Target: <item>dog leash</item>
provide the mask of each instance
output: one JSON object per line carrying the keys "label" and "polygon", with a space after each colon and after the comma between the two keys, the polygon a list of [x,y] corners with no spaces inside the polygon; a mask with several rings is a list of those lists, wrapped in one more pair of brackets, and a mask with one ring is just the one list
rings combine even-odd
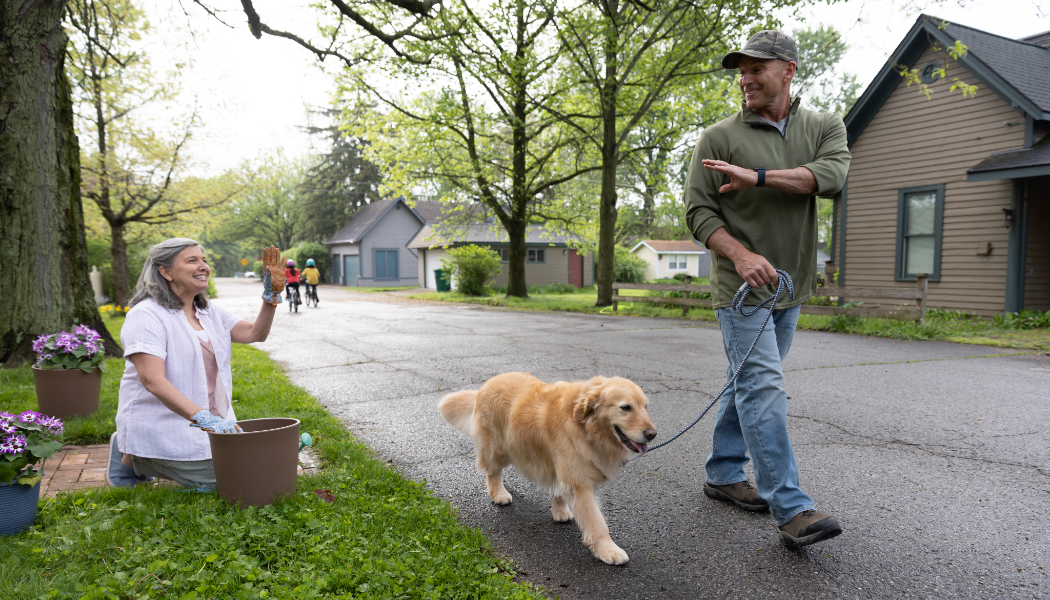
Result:
{"label": "dog leash", "polygon": [[786,288],[789,298],[794,299],[793,280],[784,270],[774,269],[779,277],[776,293],[756,306],[749,312],[745,312],[743,303],[753,288],[746,282],[739,288],[734,297],[731,308],[740,312],[746,317],[750,316],[763,307],[768,303],[768,313],[754,340],[736,370],[721,390],[693,422],[669,439],[648,449],[647,454],[672,442],[699,422],[706,414],[719,400],[725,392],[736,380],[743,366],[753,350],[773,313],[776,303]]}

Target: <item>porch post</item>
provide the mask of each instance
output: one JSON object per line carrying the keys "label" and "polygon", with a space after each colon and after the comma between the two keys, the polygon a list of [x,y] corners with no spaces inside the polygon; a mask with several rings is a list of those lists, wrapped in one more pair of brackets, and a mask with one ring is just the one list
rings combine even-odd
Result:
{"label": "porch post", "polygon": [[1013,179],[1013,196],[1011,208],[1013,212],[1013,224],[1009,233],[1008,260],[1004,311],[1010,313],[1020,312],[1024,307],[1025,266],[1027,243],[1027,216],[1029,179],[1025,178]]}

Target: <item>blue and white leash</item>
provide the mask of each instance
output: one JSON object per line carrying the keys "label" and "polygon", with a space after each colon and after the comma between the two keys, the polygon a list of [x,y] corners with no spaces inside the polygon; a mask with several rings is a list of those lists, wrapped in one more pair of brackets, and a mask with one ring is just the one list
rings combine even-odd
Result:
{"label": "blue and white leash", "polygon": [[777,302],[785,289],[792,300],[794,296],[793,281],[786,271],[775,269],[779,277],[776,293],[753,308],[749,312],[745,312],[743,303],[752,289],[746,281],[738,290],[733,299],[732,309],[737,310],[745,316],[750,316],[768,303],[768,313],[754,340],[736,370],[719,393],[714,398],[693,422],[669,439],[655,446],[650,447],[647,453],[669,444],[697,424],[718,401],[730,386],[734,383],[768,323]]}

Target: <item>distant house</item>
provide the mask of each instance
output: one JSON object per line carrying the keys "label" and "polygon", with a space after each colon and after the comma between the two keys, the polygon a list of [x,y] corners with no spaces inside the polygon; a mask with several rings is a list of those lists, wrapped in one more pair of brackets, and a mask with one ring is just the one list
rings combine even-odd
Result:
{"label": "distant house", "polygon": [[646,271],[646,280],[673,278],[677,274],[682,273],[695,277],[710,277],[710,255],[708,250],[698,243],[691,241],[642,240],[632,247],[630,252],[646,261],[649,265]]}
{"label": "distant house", "polygon": [[[1013,40],[922,14],[845,119],[852,160],[847,183],[834,203],[834,237],[829,251],[838,269],[840,287],[914,287],[917,274],[928,274],[928,304],[985,315],[1029,309],[1050,310],[1050,122],[1050,32]],[[896,64],[916,70],[933,95],[929,99],[900,76]],[[964,99],[959,92],[949,90],[955,78],[978,87],[976,97]],[[968,52],[955,61],[944,50],[958,40],[967,46]],[[937,77],[941,68],[947,68],[947,77]]]}
{"label": "distant house", "polygon": [[419,284],[416,252],[406,248],[406,243],[415,236],[429,220],[436,220],[440,214],[440,202],[417,201],[414,208],[408,206],[401,198],[393,200],[377,201],[361,207],[351,220],[326,242],[332,259],[332,282],[349,286],[415,286]]}
{"label": "distant house", "polygon": [[[593,253],[581,254],[568,246],[569,237],[548,235],[542,225],[530,225],[526,237],[527,258],[525,268],[527,284],[569,283],[578,287],[593,285]],[[438,287],[435,271],[442,269],[442,259],[447,248],[471,244],[490,247],[499,253],[504,264],[501,274],[489,283],[506,286],[508,280],[509,246],[506,231],[501,229],[493,230],[489,224],[471,225],[465,234],[447,240],[434,230],[431,223],[420,230],[408,244],[406,248],[418,253],[417,276],[423,287],[434,289]]]}

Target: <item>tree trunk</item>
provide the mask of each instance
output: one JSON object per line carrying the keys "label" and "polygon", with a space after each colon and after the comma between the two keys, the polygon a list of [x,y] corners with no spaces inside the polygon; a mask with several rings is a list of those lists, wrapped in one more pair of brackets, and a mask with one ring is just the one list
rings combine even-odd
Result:
{"label": "tree trunk", "polygon": [[617,78],[618,74],[618,33],[615,22],[610,15],[618,15],[618,1],[610,0],[606,17],[604,50],[605,78],[601,96],[603,124],[602,155],[602,178],[599,215],[599,233],[597,277],[597,297],[596,306],[600,307],[612,305],[612,285],[614,278],[615,230],[617,215],[617,198],[616,181],[619,158],[617,139],[617,117],[616,113],[618,92]]}
{"label": "tree trunk", "polygon": [[114,282],[114,303],[119,306],[126,306],[130,298],[130,280],[127,261],[127,247],[124,235],[124,223],[111,224],[111,254]]}
{"label": "tree trunk", "polygon": [[508,234],[509,242],[508,285],[507,296],[524,297],[528,296],[525,272],[525,267],[527,255],[526,238],[528,227],[527,223],[518,221],[503,224]]}
{"label": "tree trunk", "polygon": [[65,0],[42,0],[0,3],[0,252],[10,276],[0,299],[0,363],[13,368],[32,361],[31,342],[38,335],[68,329],[78,322],[95,328],[105,339],[107,355],[120,356],[123,352],[106,329],[95,304],[88,274],[88,258],[80,193],[79,146],[74,131],[71,92],[63,64],[67,39],[62,26]]}

